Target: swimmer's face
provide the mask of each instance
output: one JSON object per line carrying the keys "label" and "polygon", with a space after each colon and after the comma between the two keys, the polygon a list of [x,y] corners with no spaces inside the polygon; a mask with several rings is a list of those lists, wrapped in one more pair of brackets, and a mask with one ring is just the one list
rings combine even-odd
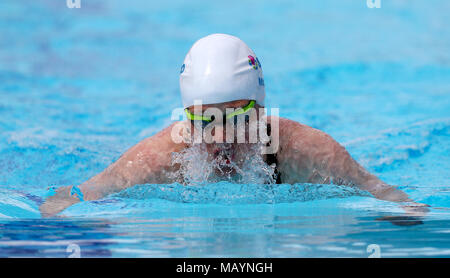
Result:
{"label": "swimmer's face", "polygon": [[[196,106],[195,105],[188,107],[190,113],[194,114],[198,114],[200,113],[204,114],[207,110],[212,111],[210,108],[214,108],[220,110],[223,116],[227,114],[227,108],[231,108],[236,109],[244,107],[249,104],[250,100],[243,99],[229,102],[214,104],[208,104]],[[224,124],[222,120],[218,120],[213,123],[209,124],[209,133],[213,138],[212,142],[231,142],[228,140],[226,140],[226,124]],[[223,149],[223,145],[227,145],[227,151],[233,152],[234,149],[236,149],[237,139],[237,129],[240,128],[238,124],[234,124],[234,136],[233,143],[229,144],[215,143],[211,143],[207,144],[207,148],[209,153],[217,157],[219,151]],[[242,117],[242,123],[246,123],[245,134],[246,142],[248,142],[249,135],[249,131],[248,124],[253,121],[257,121],[259,116],[259,108],[263,108],[261,106],[255,103],[254,108],[255,113],[250,117],[251,113],[247,113],[236,117]],[[195,128],[193,123],[191,121],[191,131]]]}

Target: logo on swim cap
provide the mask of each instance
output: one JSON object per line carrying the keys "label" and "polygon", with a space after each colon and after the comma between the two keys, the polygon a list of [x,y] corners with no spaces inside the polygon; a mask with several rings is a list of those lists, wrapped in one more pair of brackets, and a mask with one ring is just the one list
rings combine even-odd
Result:
{"label": "logo on swim cap", "polygon": [[184,72],[185,68],[185,64],[184,63],[181,67],[180,74],[182,74]]}
{"label": "logo on swim cap", "polygon": [[250,55],[248,56],[249,60],[248,58],[249,65],[253,67],[256,71],[258,69],[258,65],[257,60],[254,60],[256,59],[252,56]]}
{"label": "logo on swim cap", "polygon": [[260,69],[261,68],[262,68],[258,58],[256,56],[256,61]]}

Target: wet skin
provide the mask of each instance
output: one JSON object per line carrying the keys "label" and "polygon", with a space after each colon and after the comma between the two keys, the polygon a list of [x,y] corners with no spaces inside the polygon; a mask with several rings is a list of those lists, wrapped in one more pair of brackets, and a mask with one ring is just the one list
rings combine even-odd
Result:
{"label": "wet skin", "polygon": [[[369,192],[375,197],[383,200],[404,203],[403,207],[409,216],[422,216],[428,211],[426,205],[415,203],[403,192],[385,183],[367,171],[351,157],[345,148],[324,132],[291,120],[269,116],[266,119],[269,124],[278,120],[279,126],[279,146],[276,156],[278,162],[277,167],[281,175],[281,182],[291,184],[298,183],[339,184],[358,187]],[[138,184],[165,184],[174,182],[172,173],[177,171],[179,165],[172,165],[171,156],[173,152],[179,152],[188,147],[187,143],[175,143],[172,138],[172,132],[182,134],[184,129],[195,128],[190,122],[175,122],[155,135],[143,140],[124,153],[121,157],[102,172],[80,185],[79,189],[83,192],[84,200],[95,200]],[[53,216],[75,203],[79,202],[78,197],[69,195],[71,186],[66,186],[58,189],[56,194],[48,198],[40,208],[41,214],[45,217]],[[201,106],[203,111],[211,107],[219,108],[224,114],[226,108],[239,108],[248,104],[249,100],[240,100],[231,102]],[[242,160],[245,155],[231,144],[230,152],[226,159]],[[207,151],[212,157],[216,156],[219,148],[216,143],[207,144]],[[225,138],[225,130],[218,127],[212,134],[215,139]],[[188,107],[192,113],[201,111],[196,107]],[[256,104],[256,109],[261,107]]]}

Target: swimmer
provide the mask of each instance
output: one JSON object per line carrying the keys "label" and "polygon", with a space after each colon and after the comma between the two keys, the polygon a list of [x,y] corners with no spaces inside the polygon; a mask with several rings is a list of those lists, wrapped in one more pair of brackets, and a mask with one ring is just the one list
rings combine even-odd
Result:
{"label": "swimmer", "polygon": [[[195,145],[202,145],[206,156],[198,161],[199,165],[210,165],[214,162],[216,166],[212,173],[218,180],[240,175],[236,171],[249,161],[249,157],[261,157],[262,162],[273,167],[267,182],[292,184],[297,183],[336,184],[346,186],[353,186],[369,192],[378,199],[401,203],[409,215],[420,215],[427,210],[426,205],[415,203],[403,192],[385,183],[359,165],[341,145],[324,132],[291,120],[275,116],[267,116],[263,113],[259,113],[265,105],[265,90],[261,64],[253,51],[239,38],[224,34],[212,34],[197,41],[188,52],[180,71],[180,91],[187,120],[175,122],[155,135],[143,140],[128,150],[105,170],[78,186],[69,186],[61,187],[39,207],[43,217],[54,216],[68,207],[81,201],[96,200],[139,184],[169,184],[175,182],[187,182],[180,174],[184,161],[174,162],[173,155],[187,150]],[[251,125],[260,134],[266,134],[270,139],[263,142],[250,142]],[[252,146],[259,146],[258,150],[265,149],[260,153],[251,151]],[[244,142],[239,142],[239,130],[244,127],[240,138]]]}

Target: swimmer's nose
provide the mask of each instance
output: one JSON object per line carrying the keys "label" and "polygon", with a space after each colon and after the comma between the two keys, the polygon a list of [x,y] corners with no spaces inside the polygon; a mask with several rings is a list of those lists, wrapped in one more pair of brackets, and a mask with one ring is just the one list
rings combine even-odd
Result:
{"label": "swimmer's nose", "polygon": [[226,136],[226,132],[224,127],[222,126],[216,126],[214,132],[214,138],[216,142],[225,142]]}

